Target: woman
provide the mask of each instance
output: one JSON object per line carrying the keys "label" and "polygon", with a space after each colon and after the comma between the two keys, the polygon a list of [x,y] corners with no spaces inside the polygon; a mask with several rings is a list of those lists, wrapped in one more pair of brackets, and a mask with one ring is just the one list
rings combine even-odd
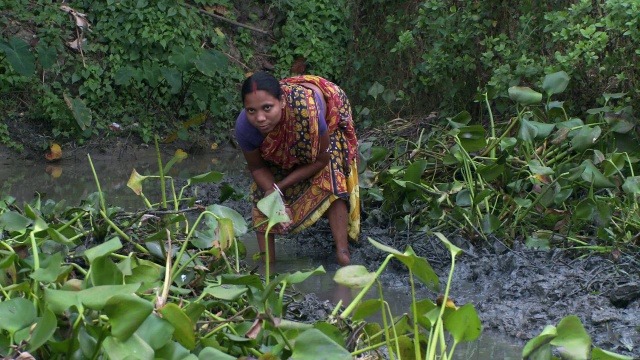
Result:
{"label": "woman", "polygon": [[[357,240],[360,228],[357,162],[357,141],[351,115],[351,107],[345,94],[338,86],[320,77],[307,75],[284,79],[280,82],[270,74],[262,72],[254,74],[244,81],[241,92],[244,108],[237,119],[235,129],[236,137],[245,157],[254,182],[251,191],[253,225],[262,224],[267,217],[257,208],[257,202],[274,191],[280,192],[292,222],[270,229],[272,233],[282,234],[299,232],[313,224],[326,213],[335,243],[338,263],[343,266],[350,263],[348,239]],[[256,229],[260,251],[265,252],[265,224]],[[269,233],[269,255],[272,262],[275,258],[274,235]]]}

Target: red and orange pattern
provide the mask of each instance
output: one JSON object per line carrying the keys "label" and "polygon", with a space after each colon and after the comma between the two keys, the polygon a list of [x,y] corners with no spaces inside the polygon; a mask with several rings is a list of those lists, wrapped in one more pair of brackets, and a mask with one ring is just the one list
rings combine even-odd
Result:
{"label": "red and orange pattern", "polygon": [[[281,85],[287,101],[287,106],[280,124],[266,136],[261,148],[262,155],[269,165],[277,182],[298,166],[314,162],[319,152],[318,109],[312,90],[299,85],[306,82],[314,84],[322,90],[327,106],[325,117],[330,139],[330,164],[313,177],[284,190],[285,202],[291,206],[293,217],[289,233],[296,233],[308,227],[317,221],[335,200],[342,199],[347,200],[349,205],[349,239],[357,240],[360,230],[360,209],[357,164],[357,140],[352,120],[350,103],[343,90],[336,85],[320,77],[305,75],[282,80]],[[253,207],[252,215],[254,225],[263,222],[267,217],[257,209],[256,203],[265,195],[254,183],[251,192]],[[266,225],[262,225],[256,231],[266,231]],[[279,229],[273,228],[271,232],[282,233]]]}

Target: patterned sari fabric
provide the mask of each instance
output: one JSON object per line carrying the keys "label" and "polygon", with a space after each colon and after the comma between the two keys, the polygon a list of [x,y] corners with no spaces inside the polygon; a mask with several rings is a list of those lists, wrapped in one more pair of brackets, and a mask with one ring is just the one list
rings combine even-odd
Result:
{"label": "patterned sari fabric", "polygon": [[[266,136],[261,147],[261,153],[271,170],[277,182],[285,177],[298,166],[315,162],[319,152],[327,149],[319,149],[318,113],[320,104],[316,104],[313,91],[297,84],[312,83],[322,90],[327,107],[325,118],[330,139],[330,164],[321,171],[310,178],[284,190],[285,202],[291,207],[293,218],[289,233],[296,233],[314,224],[326,211],[332,202],[338,199],[347,200],[349,209],[348,234],[350,239],[357,240],[360,230],[360,209],[357,164],[357,140],[351,114],[350,104],[344,92],[336,85],[320,77],[307,75],[281,80],[281,86],[285,95],[287,106],[283,112],[283,118],[276,128]],[[257,209],[257,202],[264,197],[264,192],[254,183],[251,190],[251,198],[253,205],[252,216],[254,225],[259,224],[267,219],[265,215]],[[280,229],[273,227],[270,232],[284,234]],[[264,232],[267,225],[262,225],[255,230]]]}

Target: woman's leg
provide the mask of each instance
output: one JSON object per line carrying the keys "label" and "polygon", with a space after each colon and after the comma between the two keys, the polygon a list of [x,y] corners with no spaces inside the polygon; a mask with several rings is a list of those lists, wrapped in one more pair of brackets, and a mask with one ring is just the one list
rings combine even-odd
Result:
{"label": "woman's leg", "polygon": [[[273,234],[269,234],[268,244],[269,250],[269,261],[270,263],[275,262],[276,257],[275,252],[275,245],[274,236]],[[262,253],[266,253],[265,238],[265,233],[260,232],[256,232],[256,235],[260,252]],[[266,256],[262,259],[266,262]]]}
{"label": "woman's leg", "polygon": [[327,215],[331,230],[336,246],[336,255],[338,263],[342,266],[347,266],[350,262],[350,255],[348,245],[348,210],[346,201],[339,199],[332,202],[327,212]]}

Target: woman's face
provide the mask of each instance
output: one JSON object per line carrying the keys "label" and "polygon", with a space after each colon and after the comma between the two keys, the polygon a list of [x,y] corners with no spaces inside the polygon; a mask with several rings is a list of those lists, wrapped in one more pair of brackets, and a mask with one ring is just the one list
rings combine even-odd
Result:
{"label": "woman's face", "polygon": [[280,121],[284,105],[284,100],[276,98],[268,92],[263,90],[258,90],[245,95],[244,102],[244,106],[249,122],[264,135],[268,134],[270,132],[277,126]]}

